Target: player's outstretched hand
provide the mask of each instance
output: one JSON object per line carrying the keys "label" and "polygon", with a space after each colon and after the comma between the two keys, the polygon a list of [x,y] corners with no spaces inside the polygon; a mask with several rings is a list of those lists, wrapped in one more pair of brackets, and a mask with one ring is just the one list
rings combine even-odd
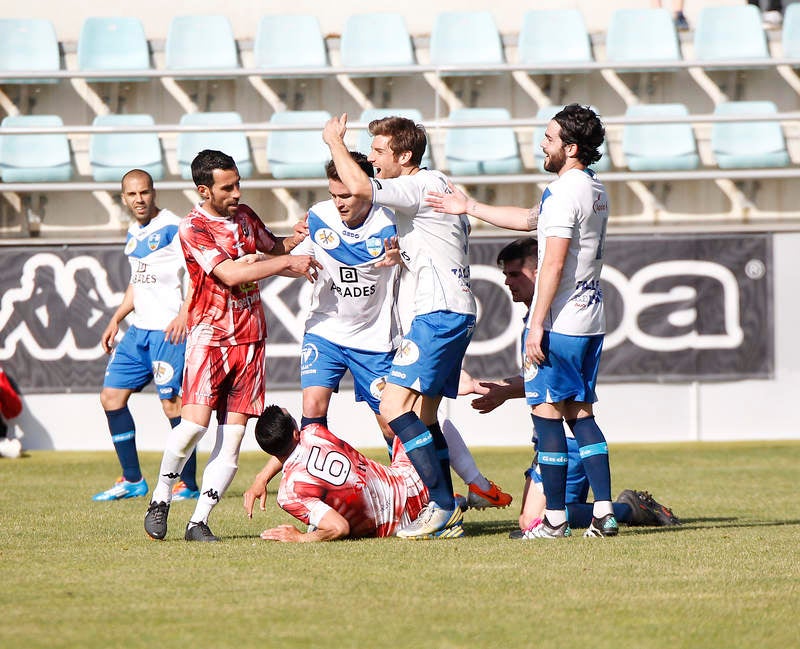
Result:
{"label": "player's outstretched hand", "polygon": [[451,181],[448,181],[448,187],[449,191],[444,193],[436,192],[429,192],[425,197],[425,203],[430,206],[437,212],[457,215],[466,213],[467,209],[468,197],[462,191],[455,187]]}
{"label": "player's outstretched hand", "polygon": [[384,239],[385,257],[380,261],[375,263],[375,267],[387,267],[403,265],[402,253],[399,244],[398,236],[395,236]]}
{"label": "player's outstretched hand", "polygon": [[300,276],[305,276],[312,284],[318,278],[318,272],[322,267],[320,263],[312,256],[308,255],[288,255],[287,264],[287,270]]}
{"label": "player's outstretched hand", "polygon": [[266,485],[261,481],[257,480],[244,492],[243,499],[243,506],[248,518],[252,518],[254,506],[257,499],[259,502],[259,509],[262,511],[266,511],[267,492]]}
{"label": "player's outstretched hand", "polygon": [[497,383],[484,381],[477,383],[475,392],[482,395],[476,398],[471,401],[471,406],[482,414],[490,412],[504,403],[507,399],[504,393],[502,385]]}
{"label": "player's outstretched hand", "polygon": [[288,524],[284,524],[277,527],[264,530],[259,537],[265,540],[271,540],[283,542],[300,542],[302,539],[303,533],[293,525]]}
{"label": "player's outstretched hand", "polygon": [[322,137],[324,142],[329,145],[342,141],[343,141],[347,128],[347,113],[343,113],[339,118],[335,116],[329,119],[323,129]]}

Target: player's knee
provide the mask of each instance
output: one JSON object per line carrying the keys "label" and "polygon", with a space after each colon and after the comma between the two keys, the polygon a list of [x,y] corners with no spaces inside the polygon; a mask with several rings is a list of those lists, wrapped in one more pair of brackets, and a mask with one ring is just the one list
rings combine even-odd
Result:
{"label": "player's knee", "polygon": [[127,403],[127,392],[113,388],[103,388],[100,394],[101,405],[105,411],[117,410],[124,407]]}

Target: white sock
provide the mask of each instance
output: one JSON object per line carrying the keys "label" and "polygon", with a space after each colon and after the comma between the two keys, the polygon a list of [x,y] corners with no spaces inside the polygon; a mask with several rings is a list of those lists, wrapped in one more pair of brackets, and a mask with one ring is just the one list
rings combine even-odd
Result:
{"label": "white sock", "polygon": [[207,522],[210,512],[223,496],[237,472],[240,447],[245,431],[245,425],[224,424],[217,427],[217,440],[208,463],[204,471],[200,491],[200,496],[194,512],[190,519],[191,522]]}
{"label": "white sock", "polygon": [[566,510],[553,510],[545,509],[545,516],[549,524],[553,527],[557,527],[567,521]]}
{"label": "white sock", "polygon": [[613,514],[613,506],[611,501],[595,501],[593,505],[593,516],[596,518],[600,518],[604,516],[609,514]]}
{"label": "white sock", "polygon": [[481,489],[486,490],[490,488],[489,482],[480,472],[471,453],[467,447],[460,433],[451,420],[447,417],[442,424],[441,429],[448,446],[451,466],[456,473],[466,484],[476,483]]}
{"label": "white sock", "polygon": [[183,418],[180,423],[168,433],[167,439],[159,473],[159,477],[152,494],[151,501],[171,503],[173,485],[178,478],[191,452],[208,429],[205,427]]}

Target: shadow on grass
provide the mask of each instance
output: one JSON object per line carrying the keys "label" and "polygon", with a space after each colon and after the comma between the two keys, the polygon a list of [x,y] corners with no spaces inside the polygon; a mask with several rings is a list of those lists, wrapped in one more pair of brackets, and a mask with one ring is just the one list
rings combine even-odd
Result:
{"label": "shadow on grass", "polygon": [[463,525],[466,536],[479,536],[494,535],[502,533],[507,536],[510,531],[518,528],[518,523],[516,519],[510,519],[506,520],[476,521],[469,521],[465,520]]}

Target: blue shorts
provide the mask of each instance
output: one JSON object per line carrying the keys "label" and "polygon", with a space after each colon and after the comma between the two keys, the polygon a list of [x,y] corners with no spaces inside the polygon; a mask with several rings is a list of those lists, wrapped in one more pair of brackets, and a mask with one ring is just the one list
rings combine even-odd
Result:
{"label": "blue shorts", "polygon": [[303,389],[314,386],[329,388],[338,393],[339,384],[345,372],[349,370],[354,380],[355,396],[356,401],[365,401],[375,413],[379,413],[380,396],[392,363],[394,352],[379,352],[359,350],[338,345],[319,336],[307,333],[304,337],[301,355],[301,385]]}
{"label": "blue shorts", "polygon": [[185,356],[185,343],[176,344],[166,341],[164,330],[146,330],[131,325],[113,352],[106,369],[103,387],[133,390],[137,392],[141,390],[153,379],[159,398],[163,400],[180,396]]}
{"label": "blue shorts", "polygon": [[443,311],[438,311],[414,317],[409,330],[404,337],[395,355],[388,378],[389,383],[403,386],[427,396],[442,396],[453,398],[457,396],[459,377],[464,355],[473,333],[475,324],[475,316]]}
{"label": "blue shorts", "polygon": [[532,406],[542,403],[555,403],[569,399],[579,402],[592,403],[597,401],[595,389],[604,335],[584,336],[573,336],[544,331],[542,342],[542,348],[546,358],[541,366],[524,361],[523,370],[526,402]]}
{"label": "blue shorts", "polygon": [[[579,504],[587,502],[588,495],[590,486],[581,461],[578,443],[573,437],[567,437],[568,460],[567,469],[566,498],[566,504]],[[535,484],[542,484],[542,479],[535,461],[532,465],[525,473],[526,477],[530,478]]]}

